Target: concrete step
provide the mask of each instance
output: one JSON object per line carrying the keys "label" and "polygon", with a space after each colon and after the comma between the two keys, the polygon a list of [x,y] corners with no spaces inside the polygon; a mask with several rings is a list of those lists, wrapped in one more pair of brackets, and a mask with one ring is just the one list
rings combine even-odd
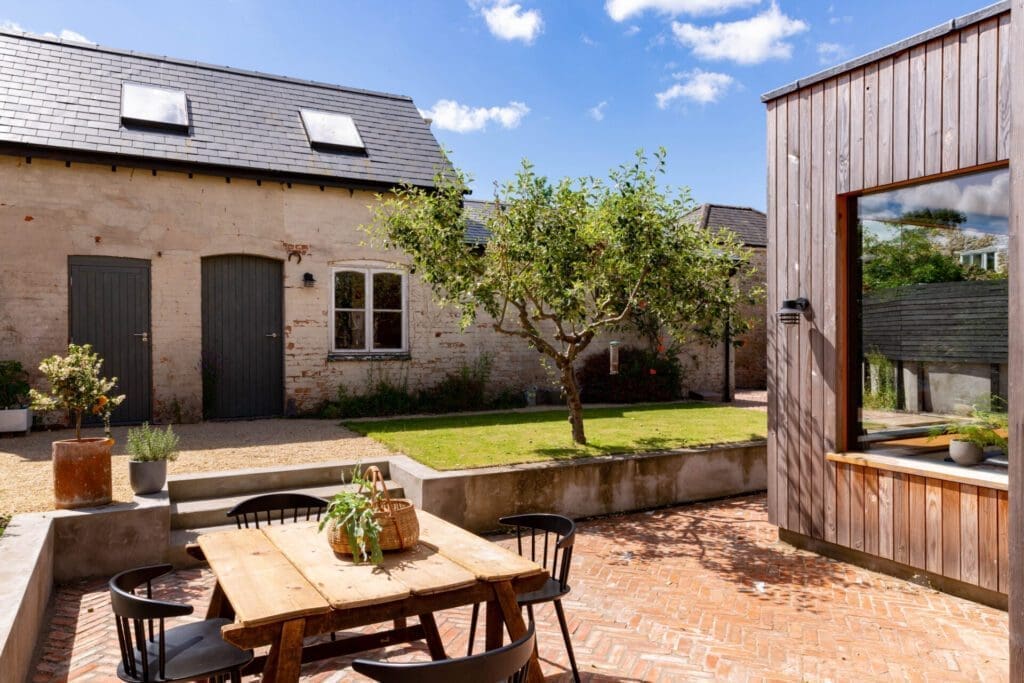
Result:
{"label": "concrete step", "polygon": [[238,527],[232,522],[223,525],[198,529],[172,529],[170,533],[168,555],[167,561],[177,569],[190,568],[204,565],[204,563],[187,554],[186,546],[192,543],[196,543],[200,534],[222,531],[233,530]]}
{"label": "concrete step", "polygon": [[335,483],[350,481],[352,470],[357,466],[363,471],[373,464],[380,469],[386,480],[390,474],[389,461],[384,460],[358,463],[344,462],[311,463],[267,468],[175,475],[167,477],[170,502],[210,499],[232,496],[249,496],[266,492],[327,486]]}
{"label": "concrete step", "polygon": [[[299,488],[286,488],[254,492],[250,491],[241,494],[198,499],[172,501],[170,505],[170,522],[172,530],[194,529],[199,530],[223,525],[230,520],[226,517],[226,513],[237,504],[255,495],[266,493],[282,493],[289,492],[302,493],[327,499],[344,490],[356,490],[356,484],[343,484],[339,483]],[[384,481],[391,497],[404,497],[404,490],[393,481]]]}

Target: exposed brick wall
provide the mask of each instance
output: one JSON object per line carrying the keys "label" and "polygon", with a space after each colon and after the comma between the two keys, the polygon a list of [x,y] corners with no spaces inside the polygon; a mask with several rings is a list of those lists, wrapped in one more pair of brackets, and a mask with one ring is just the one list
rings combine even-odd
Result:
{"label": "exposed brick wall", "polygon": [[[366,235],[357,228],[370,218],[371,193],[319,187],[233,179],[228,184],[223,177],[142,170],[76,163],[67,169],[63,162],[0,156],[0,357],[20,360],[34,375],[41,357],[63,351],[68,337],[67,256],[100,255],[150,259],[152,272],[152,331],[154,416],[158,419],[198,420],[201,416],[201,257],[242,253],[278,259],[284,262],[285,394],[304,410],[335,394],[339,382],[360,389],[374,372],[407,379],[411,387],[430,385],[486,352],[493,358],[493,381],[496,387],[548,386],[555,378],[541,366],[540,355],[519,339],[497,334],[484,319],[462,333],[453,314],[437,307],[428,288],[413,275],[409,284],[409,360],[372,361],[328,360],[331,270],[336,264],[364,261],[403,261],[402,254],[386,254],[365,245]],[[693,345],[685,351],[686,389],[721,389],[721,348]],[[302,277],[308,271],[318,279],[315,288],[303,287]],[[286,260],[289,249],[305,251],[301,263]],[[604,337],[593,342],[594,352],[608,344]]]}
{"label": "exposed brick wall", "polygon": [[[744,309],[743,316],[752,322],[752,328],[737,339],[743,343],[735,351],[735,386],[743,388],[762,389],[766,387],[767,374],[766,367],[767,348],[766,331],[766,305],[763,295],[759,302]],[[766,248],[751,249],[751,264],[755,269],[753,274],[744,278],[742,286],[746,288],[760,288],[763,292],[766,281]]]}

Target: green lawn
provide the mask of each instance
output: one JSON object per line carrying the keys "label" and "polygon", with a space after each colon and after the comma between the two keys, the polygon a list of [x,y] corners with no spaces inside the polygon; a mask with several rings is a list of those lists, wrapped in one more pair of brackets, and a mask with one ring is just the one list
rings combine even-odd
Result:
{"label": "green lawn", "polygon": [[762,439],[766,437],[766,414],[762,411],[697,403],[585,409],[584,422],[589,444],[583,447],[573,446],[566,411],[514,412],[497,414],[394,419],[342,423],[349,429],[371,437],[435,469],[446,470],[620,453],[640,452]]}

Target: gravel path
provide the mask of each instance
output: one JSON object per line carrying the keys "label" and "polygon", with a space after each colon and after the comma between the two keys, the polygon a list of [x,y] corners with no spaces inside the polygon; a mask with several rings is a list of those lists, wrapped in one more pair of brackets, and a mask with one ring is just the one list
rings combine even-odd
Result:
{"label": "gravel path", "polygon": [[[174,426],[181,439],[181,452],[178,460],[169,464],[169,474],[187,473],[342,460],[358,461],[383,457],[389,454],[387,448],[372,439],[358,435],[329,420],[270,419],[249,421],[219,422]],[[49,510],[53,508],[51,445],[52,440],[74,438],[71,430],[35,432],[29,436],[0,436],[0,515]],[[127,428],[114,428],[113,489],[115,501],[131,501],[132,495],[128,481],[127,456],[123,453]],[[101,436],[101,429],[83,429],[83,436]]]}

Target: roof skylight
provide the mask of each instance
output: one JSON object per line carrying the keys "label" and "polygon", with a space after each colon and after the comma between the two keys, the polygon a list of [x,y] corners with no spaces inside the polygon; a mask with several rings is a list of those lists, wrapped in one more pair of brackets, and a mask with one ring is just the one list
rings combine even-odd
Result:
{"label": "roof skylight", "polygon": [[351,116],[336,113],[306,109],[301,109],[300,114],[310,142],[311,146],[345,150],[365,150],[364,144],[354,121]]}
{"label": "roof skylight", "polygon": [[135,83],[122,82],[121,113],[122,121],[126,123],[160,127],[187,131],[189,124],[189,118],[185,91]]}

